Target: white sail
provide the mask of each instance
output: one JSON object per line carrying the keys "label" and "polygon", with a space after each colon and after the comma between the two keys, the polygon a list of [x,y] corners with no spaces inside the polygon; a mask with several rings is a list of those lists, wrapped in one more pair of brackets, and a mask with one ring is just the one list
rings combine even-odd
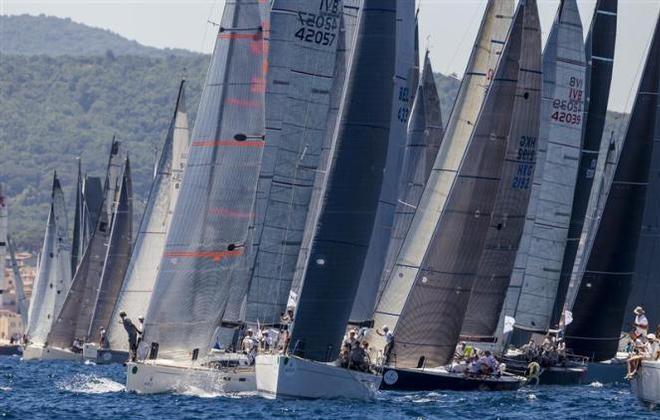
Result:
{"label": "white sail", "polygon": [[180,87],[174,114],[157,167],[156,176],[153,180],[149,197],[142,219],[122,288],[116,302],[107,333],[110,349],[128,351],[128,344],[125,331],[119,321],[119,312],[124,311],[133,319],[146,314],[156,278],[161,257],[165,247],[166,236],[177,199],[189,145],[189,137],[188,116],[184,98],[184,81]]}
{"label": "white sail", "polygon": [[67,236],[68,230],[64,197],[59,181],[55,175],[53,185],[50,209],[37,277],[34,284],[28,318],[28,324],[26,330],[27,337],[34,344],[45,344],[53,322],[61,307],[71,278],[71,262],[70,247]]}
{"label": "white sail", "polygon": [[580,16],[575,0],[566,0],[561,3],[544,52],[544,80],[540,130],[538,163],[532,188],[533,199],[527,213],[523,241],[518,253],[502,316],[509,315],[516,319],[516,327],[529,330],[546,331],[550,326],[550,320],[557,291],[568,230],[579,160],[585,93],[585,54]]}
{"label": "white sail", "polygon": [[[477,119],[496,68],[511,23],[513,11],[513,0],[489,0],[457,98],[440,148],[419,205],[397,260],[397,264],[410,267],[419,267],[433,236],[434,228],[444,207],[473,133]],[[388,324],[392,328],[398,319],[416,277],[417,268],[411,275],[399,277],[392,275],[386,282],[376,308],[374,319],[376,325]],[[380,348],[384,347],[384,341],[374,336],[372,344]]]}
{"label": "white sail", "polygon": [[14,277],[14,281],[16,293],[17,305],[17,309],[21,316],[23,327],[25,329],[28,323],[28,302],[25,293],[24,285],[16,258],[16,252],[12,241],[9,235],[7,235],[7,245],[10,259],[10,263]]}

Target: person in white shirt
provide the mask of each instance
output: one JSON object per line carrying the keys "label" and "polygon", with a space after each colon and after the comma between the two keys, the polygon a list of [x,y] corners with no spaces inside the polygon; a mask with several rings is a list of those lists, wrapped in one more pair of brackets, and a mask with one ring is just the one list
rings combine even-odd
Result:
{"label": "person in white shirt", "polygon": [[649,323],[644,310],[641,306],[637,306],[634,310],[634,314],[636,315],[634,323],[634,327],[635,339],[647,336]]}
{"label": "person in white shirt", "polygon": [[252,365],[256,356],[257,350],[257,342],[253,334],[252,329],[248,329],[245,336],[242,341],[242,349],[245,354],[247,354],[250,365]]}
{"label": "person in white shirt", "polygon": [[648,358],[652,360],[658,360],[660,357],[660,343],[658,339],[655,334],[652,333],[647,335],[648,344],[649,350]]}
{"label": "person in white shirt", "polygon": [[394,336],[387,325],[382,326],[382,334],[379,330],[375,330],[377,334],[384,337],[386,342],[383,352],[384,359],[383,364],[388,365],[391,354],[393,349],[394,341]]}

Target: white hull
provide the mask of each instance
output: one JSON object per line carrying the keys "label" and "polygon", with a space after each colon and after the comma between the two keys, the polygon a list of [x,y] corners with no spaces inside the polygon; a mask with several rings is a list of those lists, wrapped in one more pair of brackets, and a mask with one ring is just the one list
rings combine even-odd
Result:
{"label": "white hull", "polygon": [[163,360],[152,360],[143,362],[131,362],[127,364],[127,374],[126,391],[144,394],[198,392],[209,394],[227,394],[247,392],[255,392],[256,388],[254,367],[223,368],[219,369],[199,366],[193,367],[179,365]]}
{"label": "white hull", "polygon": [[643,360],[640,368],[635,376],[631,381],[632,389],[635,394],[641,401],[654,407],[660,404],[660,361]]}
{"label": "white hull", "polygon": [[366,400],[374,399],[382,379],[380,375],[350,370],[327,363],[317,362],[290,356],[276,355],[258,355],[256,359],[256,374],[257,390],[262,397],[269,398],[286,397],[319,399],[342,398]]}
{"label": "white hull", "polygon": [[34,345],[29,345],[24,349],[22,358],[24,361],[37,360],[61,360],[82,361],[82,353],[75,353],[68,350],[52,347],[46,347]]}
{"label": "white hull", "polygon": [[90,360],[95,362],[97,358],[97,355],[98,347],[96,344],[92,343],[85,343],[83,346],[83,350],[82,354],[84,360]]}

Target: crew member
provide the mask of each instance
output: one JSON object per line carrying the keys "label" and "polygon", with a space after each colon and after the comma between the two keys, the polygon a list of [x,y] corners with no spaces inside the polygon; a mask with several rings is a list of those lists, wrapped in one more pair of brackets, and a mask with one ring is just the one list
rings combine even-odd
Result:
{"label": "crew member", "polygon": [[137,342],[138,334],[143,334],[133,323],[130,318],[128,318],[126,313],[122,311],[119,315],[121,320],[121,322],[128,335],[129,349],[130,361],[136,361],[137,346]]}

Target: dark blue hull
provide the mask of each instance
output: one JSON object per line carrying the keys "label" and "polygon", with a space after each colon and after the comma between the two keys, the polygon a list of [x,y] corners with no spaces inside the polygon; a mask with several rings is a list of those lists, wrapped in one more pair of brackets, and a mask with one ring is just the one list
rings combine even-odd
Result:
{"label": "dark blue hull", "polygon": [[0,356],[22,355],[22,348],[20,345],[14,344],[16,345],[0,345]]}
{"label": "dark blue hull", "polygon": [[390,368],[384,368],[383,375],[384,378],[381,384],[380,390],[413,391],[424,391],[443,390],[466,391],[474,390],[485,391],[509,391],[519,389],[524,383],[523,378],[507,376],[499,377],[472,377],[457,373],[452,373],[440,371],[434,371],[414,369]]}

